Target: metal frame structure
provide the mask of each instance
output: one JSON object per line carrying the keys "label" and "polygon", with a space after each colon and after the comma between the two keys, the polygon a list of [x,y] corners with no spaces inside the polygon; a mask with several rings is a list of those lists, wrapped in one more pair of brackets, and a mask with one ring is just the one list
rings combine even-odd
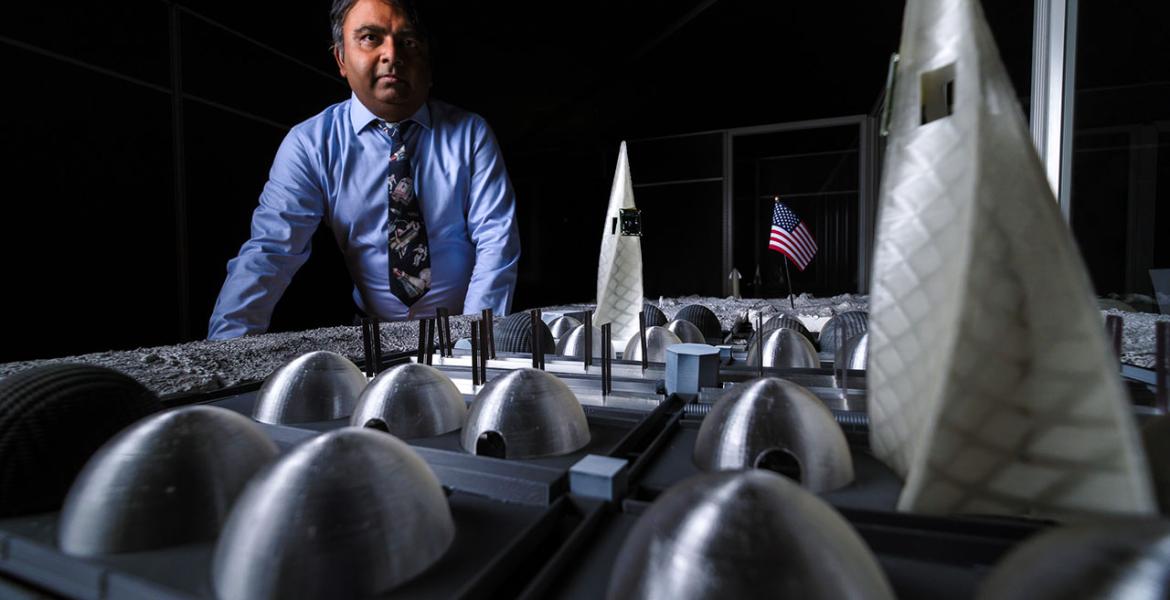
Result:
{"label": "metal frame structure", "polygon": [[[724,216],[722,273],[731,272],[733,255],[732,247],[734,174],[732,167],[734,160],[734,142],[736,137],[792,131],[838,127],[854,125],[858,127],[858,270],[857,277],[859,293],[867,293],[869,284],[869,250],[873,235],[873,213],[876,201],[876,186],[872,184],[875,167],[872,163],[874,153],[872,132],[874,125],[869,115],[853,115],[849,116],[800,121],[759,126],[744,127],[724,130],[724,178],[723,211]],[[724,280],[724,295],[730,294],[730,280]]]}
{"label": "metal frame structure", "polygon": [[[858,235],[858,293],[867,293],[869,285],[869,256],[873,235],[874,216],[876,208],[877,166],[874,162],[877,141],[875,124],[869,115],[857,115],[754,126],[631,139],[633,143],[718,134],[722,136],[722,177],[715,177],[636,184],[635,188],[722,180],[722,249],[721,274],[729,273],[733,267],[733,239],[734,141],[738,137],[813,129],[849,126],[858,126]],[[725,278],[722,283],[724,296],[731,294],[731,282]]]}
{"label": "metal frame structure", "polygon": [[[858,244],[858,290],[862,295],[869,291],[869,249],[873,242],[878,178],[878,165],[874,165],[876,137],[876,127],[872,117],[864,115],[805,120],[720,130],[697,131],[669,136],[659,136],[631,139],[629,143],[653,142],[657,140],[719,135],[723,137],[723,176],[719,177],[651,182],[651,184],[634,184],[634,188],[723,180],[723,213],[721,274],[732,273],[732,237],[735,227],[734,209],[731,205],[735,187],[734,165],[735,161],[735,138],[773,133],[855,125],[858,129],[858,232],[861,237]],[[723,295],[731,295],[731,281],[723,280]]]}
{"label": "metal frame structure", "polygon": [[1078,11],[1078,0],[1035,0],[1031,102],[1031,131],[1039,154],[1066,222],[1071,219],[1071,190],[1073,138]]}
{"label": "metal frame structure", "polygon": [[[1079,0],[1035,0],[1030,126],[1035,144],[1066,222],[1071,220],[1071,191],[1078,11]],[[732,270],[732,239],[734,224],[732,203],[734,180],[733,170],[735,138],[741,136],[856,124],[859,130],[858,292],[868,293],[871,248],[873,240],[880,167],[876,162],[880,149],[875,125],[868,115],[850,116],[644,138],[630,141],[646,141],[722,133],[723,140],[722,273]],[[723,281],[724,293],[731,293],[731,282]],[[670,181],[643,185],[660,185],[686,182]],[[721,178],[705,178],[701,181],[713,181]]]}
{"label": "metal frame structure", "polygon": [[77,68],[170,96],[171,100],[171,153],[174,176],[171,203],[174,211],[176,299],[179,323],[179,340],[186,341],[203,337],[202,333],[191,331],[190,271],[191,255],[188,227],[189,208],[186,193],[186,141],[184,124],[184,106],[188,102],[222,111],[242,119],[282,131],[288,131],[293,124],[278,122],[239,106],[234,106],[192,93],[183,86],[183,52],[193,52],[189,47],[185,50],[182,41],[184,19],[189,19],[223,32],[288,62],[336,83],[345,83],[338,75],[321,69],[236,30],[178,3],[166,0],[168,36],[167,59],[170,75],[166,85],[161,85],[117,68],[108,68],[95,63],[51,50],[47,47],[0,35],[0,45],[12,47]]}

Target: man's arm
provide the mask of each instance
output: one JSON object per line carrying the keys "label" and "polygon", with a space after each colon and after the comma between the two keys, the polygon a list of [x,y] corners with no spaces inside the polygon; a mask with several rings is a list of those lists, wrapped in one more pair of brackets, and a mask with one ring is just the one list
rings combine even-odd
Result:
{"label": "man's arm", "polygon": [[251,238],[242,246],[238,256],[228,262],[226,279],[210,319],[208,339],[225,339],[266,331],[275,305],[286,289],[293,275],[307,261],[311,248],[311,238],[324,213],[324,196],[321,189],[318,163],[309,152],[304,140],[293,129],[286,137],[279,148],[251,224]]}
{"label": "man's arm", "polygon": [[475,262],[464,305],[464,314],[476,313],[485,308],[492,308],[496,314],[507,314],[510,309],[516,281],[520,249],[518,229],[515,219],[515,196],[495,137],[485,122],[477,119],[476,145],[473,160],[467,221],[470,238],[475,247]]}

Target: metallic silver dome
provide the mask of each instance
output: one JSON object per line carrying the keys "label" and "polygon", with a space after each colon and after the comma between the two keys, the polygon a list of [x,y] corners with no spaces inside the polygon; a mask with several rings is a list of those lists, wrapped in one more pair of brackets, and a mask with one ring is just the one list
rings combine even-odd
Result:
{"label": "metallic silver dome", "polygon": [[469,453],[499,458],[520,459],[571,453],[587,445],[591,438],[585,414],[577,398],[564,382],[546,371],[521,367],[491,381],[482,388],[470,410],[461,437],[462,446]]}
{"label": "metallic silver dome", "polygon": [[[521,353],[529,353],[533,352],[532,337],[533,320],[529,312],[521,311],[507,316],[494,325],[493,336],[496,351],[500,352]],[[555,352],[555,341],[549,327],[541,320],[537,319],[536,323],[538,340],[543,351],[550,354]]]}
{"label": "metallic silver dome", "polygon": [[1116,519],[1108,521],[1057,527],[1030,538],[1015,549],[996,566],[985,580],[977,597],[981,600],[1053,600],[1069,598],[1160,600],[1170,597],[1170,522],[1160,519]]}
{"label": "metallic silver dome", "polygon": [[803,333],[807,332],[807,328],[797,316],[790,314],[783,313],[771,316],[765,321],[764,328],[765,331],[783,327],[793,329]]}
{"label": "metallic silver dome", "polygon": [[645,599],[679,599],[830,598],[893,599],[893,593],[873,554],[849,524],[829,505],[785,478],[765,470],[701,474],[684,480],[667,490],[643,513],[625,541],[615,563],[607,595],[610,600]]}
{"label": "metallic silver dome", "polygon": [[665,327],[679,338],[682,343],[690,343],[707,344],[706,339],[703,334],[695,324],[689,321],[676,319],[667,323]]}
{"label": "metallic silver dome", "polygon": [[[763,356],[763,366],[781,368],[820,368],[820,362],[816,349],[810,341],[796,330],[785,328],[779,328],[767,332],[764,337]],[[747,365],[752,366],[759,366],[758,337],[756,342],[749,347],[747,357]]]}
{"label": "metallic silver dome", "polygon": [[841,345],[837,351],[835,361],[837,368],[845,368],[853,370],[865,370],[867,361],[868,339],[868,332],[862,334],[849,339]]}
{"label": "metallic silver dome", "polygon": [[[764,324],[761,330],[766,334],[771,331],[780,328],[786,328],[798,331],[815,346],[815,337],[807,328],[799,318],[793,315],[787,314],[781,314],[770,317]],[[759,337],[759,332],[754,332],[749,341],[749,345]]]}
{"label": "metallic silver dome", "polygon": [[402,439],[410,439],[435,436],[459,429],[463,423],[467,410],[462,394],[448,376],[434,367],[416,363],[407,363],[387,370],[375,377],[360,394],[356,408],[350,419],[350,425],[369,427],[386,431]]}
{"label": "metallic silver dome", "polygon": [[118,434],[98,450],[75,480],[63,507],[57,534],[58,545],[65,553],[90,556],[148,550],[214,539],[229,516],[227,512],[249,479],[280,452],[274,443],[247,417],[226,409],[207,406],[192,406],[168,411],[143,419]]}
{"label": "metallic silver dome", "polygon": [[704,336],[715,339],[720,338],[722,334],[721,323],[718,318],[712,310],[704,305],[694,304],[682,308],[672,317],[676,320],[683,320],[688,321],[697,326]]}
{"label": "metallic silver dome", "polygon": [[257,421],[272,424],[283,424],[333,420],[351,416],[358,398],[368,381],[360,369],[342,355],[328,351],[314,351],[294,359],[278,369],[266,379],[259,392],[253,415]]}
{"label": "metallic silver dome", "polygon": [[[585,338],[584,325],[579,325],[570,333],[559,340],[557,347],[557,354],[570,357],[583,358],[584,354],[584,344]],[[601,329],[597,327],[592,327],[592,336],[591,353],[594,358],[602,358],[602,348],[605,346]],[[609,349],[609,358],[614,358],[616,354],[611,345]]]}
{"label": "metallic silver dome", "polygon": [[815,493],[828,492],[848,485],[854,478],[853,463],[846,438],[830,411],[812,392],[797,384],[778,378],[762,378],[739,384],[724,392],[704,419],[698,433],[693,455],[694,464],[707,471],[734,470],[754,468],[773,470],[799,481],[802,486]]}
{"label": "metallic silver dome", "polygon": [[158,397],[135,379],[108,367],[65,362],[45,364],[0,377],[0,519],[56,511],[60,510],[72,484],[85,465],[103,444],[137,421],[163,409]]}
{"label": "metallic silver dome", "polygon": [[[646,329],[647,353],[649,362],[665,363],[666,357],[666,348],[682,342],[677,335],[664,327],[658,326],[653,326]],[[627,343],[623,355],[623,360],[632,361],[641,360],[641,348],[639,334],[634,334]]]}
{"label": "metallic silver dome", "polygon": [[568,316],[561,316],[552,320],[549,326],[552,336],[558,342],[576,328],[582,324],[578,319]]}
{"label": "metallic silver dome", "polygon": [[643,313],[645,317],[646,326],[661,326],[666,324],[668,320],[663,312],[656,305],[645,303],[643,309]]}
{"label": "metallic silver dome", "polygon": [[849,339],[865,333],[868,329],[868,312],[861,310],[854,310],[840,313],[829,319],[821,329],[818,335],[818,347],[823,352],[834,353]]}
{"label": "metallic silver dome", "polygon": [[455,525],[441,485],[426,463],[406,444],[391,435],[363,428],[347,427],[317,436],[293,449],[251,481],[231,513],[215,549],[211,578],[217,599],[226,600],[366,598],[386,592],[421,573],[441,558],[455,538]]}

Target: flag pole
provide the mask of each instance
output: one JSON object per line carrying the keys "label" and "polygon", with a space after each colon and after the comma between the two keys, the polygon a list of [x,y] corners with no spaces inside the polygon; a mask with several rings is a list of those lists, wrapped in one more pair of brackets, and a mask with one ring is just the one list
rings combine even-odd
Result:
{"label": "flag pole", "polygon": [[[789,272],[789,257],[783,254],[782,255],[782,261],[784,265],[785,279],[788,289],[788,295],[791,308],[795,308],[794,300],[793,297],[792,284]],[[774,204],[778,204],[780,201],[779,195],[774,195]]]}
{"label": "flag pole", "polygon": [[794,309],[795,307],[792,288],[792,284],[791,279],[789,273],[789,265],[788,267],[789,260],[787,256],[782,255],[782,260],[784,264],[785,274],[785,278],[787,283],[788,289],[788,295],[790,302],[790,306]]}

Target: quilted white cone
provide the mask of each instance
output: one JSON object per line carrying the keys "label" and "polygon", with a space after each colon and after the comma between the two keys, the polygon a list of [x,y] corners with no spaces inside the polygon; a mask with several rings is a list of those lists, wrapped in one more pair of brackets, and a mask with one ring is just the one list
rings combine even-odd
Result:
{"label": "quilted white cone", "polygon": [[[868,378],[871,444],[876,454],[907,480],[898,504],[901,510],[930,513],[990,513],[1074,518],[1103,513],[1145,513],[1154,511],[1150,482],[1129,407],[1080,256],[1062,219],[982,11],[976,0],[907,0],[880,206],[869,334]],[[953,108],[948,115],[948,80]]]}
{"label": "quilted white cone", "polygon": [[622,141],[606,217],[604,222],[598,274],[597,308],[592,321],[599,326],[612,322],[612,339],[616,348],[638,332],[638,314],[642,310],[643,298],[642,260],[639,236],[621,236],[620,223],[620,208],[635,208],[634,196],[627,155],[626,143]]}

